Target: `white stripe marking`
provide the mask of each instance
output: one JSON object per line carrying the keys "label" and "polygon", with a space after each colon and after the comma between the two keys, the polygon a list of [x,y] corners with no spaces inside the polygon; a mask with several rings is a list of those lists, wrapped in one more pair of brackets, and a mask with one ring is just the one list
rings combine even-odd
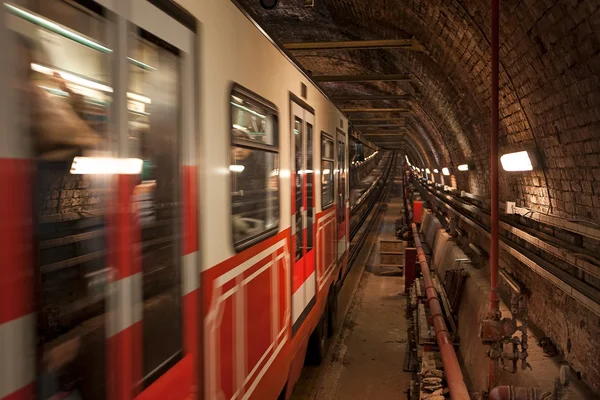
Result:
{"label": "white stripe marking", "polygon": [[279,353],[286,342],[288,338],[285,338],[279,345],[276,349],[272,356],[270,357],[268,361],[262,369],[253,383],[245,394],[243,400],[249,399],[254,390],[266,372],[274,361],[276,357]]}
{"label": "white stripe marking", "polygon": [[199,271],[197,263],[198,257],[198,252],[192,252],[194,253],[187,254],[183,256],[182,265],[182,273],[181,277],[182,281],[182,295],[184,296],[199,288]]}
{"label": "white stripe marking", "polygon": [[246,261],[224,274],[218,277],[215,281],[216,286],[219,287],[223,285],[229,281],[242,273],[246,270],[265,258],[282,247],[286,243],[286,239],[284,239],[264,250],[258,254]]}
{"label": "white stripe marking", "polygon": [[35,314],[32,313],[10,321],[0,325],[0,398],[3,398],[33,382],[35,377],[35,355],[36,351],[35,338]]}
{"label": "white stripe marking", "polygon": [[132,326],[133,324],[142,320],[142,276],[140,272],[108,284],[108,296],[110,304],[107,322],[107,336],[111,337],[119,333]]}
{"label": "white stripe marking", "polygon": [[292,297],[293,305],[292,309],[293,319],[294,324],[305,309],[308,304],[315,294],[315,273],[313,272],[298,289],[294,293]]}

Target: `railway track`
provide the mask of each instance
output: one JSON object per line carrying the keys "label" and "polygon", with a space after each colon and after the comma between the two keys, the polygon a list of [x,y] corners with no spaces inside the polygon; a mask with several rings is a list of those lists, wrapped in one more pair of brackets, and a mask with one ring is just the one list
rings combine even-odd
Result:
{"label": "railway track", "polygon": [[386,202],[393,179],[393,174],[397,161],[396,153],[392,153],[385,169],[380,176],[367,191],[363,194],[350,214],[351,225],[350,228],[350,245],[349,258],[348,262],[350,266],[349,271],[357,257],[372,227],[375,220],[374,216],[377,215],[382,206]]}

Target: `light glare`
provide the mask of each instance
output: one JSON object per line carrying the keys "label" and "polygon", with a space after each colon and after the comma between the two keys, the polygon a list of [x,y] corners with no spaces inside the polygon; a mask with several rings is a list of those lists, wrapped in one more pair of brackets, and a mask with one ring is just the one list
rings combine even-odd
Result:
{"label": "light glare", "polygon": [[120,158],[98,157],[75,157],[72,163],[70,173],[73,174],[87,174],[110,175],[118,174],[129,175],[135,175],[141,173],[142,169],[143,161],[137,158]]}
{"label": "light glare", "polygon": [[230,165],[229,168],[230,171],[235,172],[243,172],[245,168],[245,166],[241,165]]}
{"label": "light glare", "polygon": [[533,170],[533,166],[529,155],[527,151],[521,151],[519,152],[504,154],[500,159],[502,166],[505,171],[529,171]]}

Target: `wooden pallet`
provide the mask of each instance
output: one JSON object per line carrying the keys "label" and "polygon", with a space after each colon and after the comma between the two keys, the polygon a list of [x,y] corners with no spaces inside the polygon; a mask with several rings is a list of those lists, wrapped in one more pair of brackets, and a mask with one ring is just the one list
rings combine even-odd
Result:
{"label": "wooden pallet", "polygon": [[404,254],[405,242],[397,239],[396,240],[395,236],[387,235],[379,240],[380,256],[380,267],[391,267],[398,268],[402,270],[404,269]]}

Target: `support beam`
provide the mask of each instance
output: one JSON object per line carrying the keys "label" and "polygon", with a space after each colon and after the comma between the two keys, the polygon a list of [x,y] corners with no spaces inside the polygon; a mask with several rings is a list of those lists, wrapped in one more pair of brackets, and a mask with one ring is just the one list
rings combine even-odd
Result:
{"label": "support beam", "polygon": [[395,132],[393,133],[363,133],[364,136],[369,138],[382,137],[403,137],[405,132]]}
{"label": "support beam", "polygon": [[311,76],[311,79],[316,82],[352,82],[359,83],[363,82],[382,81],[410,81],[411,79],[409,74],[375,74],[371,75],[315,75]]}
{"label": "support beam", "polygon": [[337,50],[374,49],[390,49],[397,48],[420,52],[425,52],[426,50],[424,46],[416,39],[390,39],[386,40],[373,40],[351,41],[310,42],[304,42],[286,43],[282,45],[289,50]]}
{"label": "support beam", "polygon": [[406,113],[410,113],[411,111],[410,109],[406,108],[345,108],[340,111],[347,113],[362,113],[385,112],[391,112]]}
{"label": "support beam", "polygon": [[399,128],[404,128],[408,125],[404,124],[354,124],[353,126],[357,128],[361,127],[362,128],[379,128],[383,127],[388,128],[394,127]]}
{"label": "support beam", "polygon": [[395,122],[393,121],[399,122],[403,122],[407,120],[407,118],[405,117],[370,117],[372,118],[366,117],[359,117],[361,118],[353,119],[351,117],[350,122],[353,123],[360,123],[376,121]]}
{"label": "support beam", "polygon": [[389,100],[408,100],[412,98],[412,96],[406,95],[341,95],[339,96],[334,96],[330,97],[330,100],[335,101],[355,101],[362,100],[366,101]]}

